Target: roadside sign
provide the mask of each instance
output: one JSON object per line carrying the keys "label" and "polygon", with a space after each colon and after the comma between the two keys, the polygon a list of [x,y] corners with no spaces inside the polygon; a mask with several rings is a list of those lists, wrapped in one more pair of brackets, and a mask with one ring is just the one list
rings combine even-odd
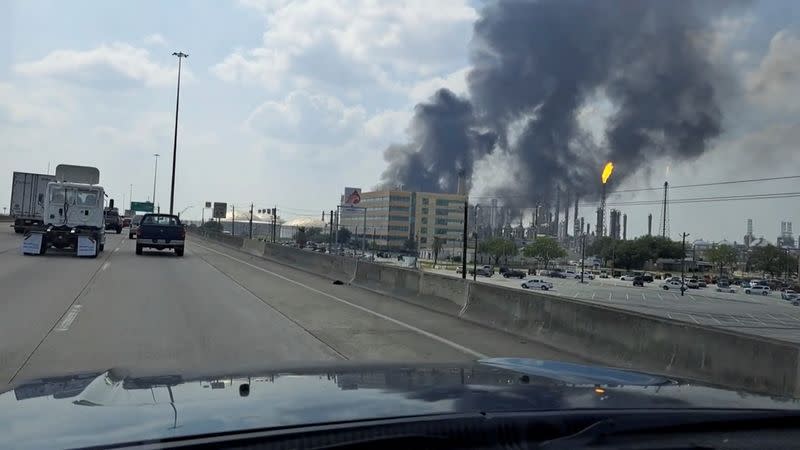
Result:
{"label": "roadside sign", "polygon": [[212,217],[215,218],[224,218],[226,217],[227,207],[227,203],[215,202],[213,204],[213,212]]}
{"label": "roadside sign", "polygon": [[78,236],[77,247],[77,256],[93,256],[97,253],[96,249],[97,243],[94,239],[88,236]]}
{"label": "roadside sign", "polygon": [[154,206],[152,202],[133,202],[132,200],[130,209],[135,212],[148,212],[152,213],[154,210]]}
{"label": "roadside sign", "polygon": [[22,246],[22,250],[23,254],[31,254],[36,255],[40,254],[42,243],[42,233],[30,233],[24,237]]}
{"label": "roadside sign", "polygon": [[355,206],[359,204],[361,200],[361,188],[345,187],[344,200],[343,204],[347,206]]}
{"label": "roadside sign", "polygon": [[205,201],[205,208],[210,208],[212,207],[212,203],[207,201],[206,203]]}

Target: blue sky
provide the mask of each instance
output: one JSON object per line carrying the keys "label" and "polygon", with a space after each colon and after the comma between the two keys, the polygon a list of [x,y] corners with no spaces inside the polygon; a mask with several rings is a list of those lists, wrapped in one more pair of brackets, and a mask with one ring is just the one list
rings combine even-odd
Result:
{"label": "blue sky", "polygon": [[[256,208],[277,205],[286,218],[307,215],[315,217],[335,204],[344,186],[374,187],[384,166],[382,152],[392,142],[401,142],[414,105],[444,86],[465,94],[464,76],[468,68],[468,45],[479,2],[461,0],[385,2],[350,0],[141,1],[137,2],[59,1],[0,1],[0,152],[5,163],[0,170],[0,199],[9,198],[8,181],[13,170],[44,172],[49,164],[70,163],[98,166],[105,189],[120,201],[133,183],[134,198],[142,201],[152,194],[154,153],[160,153],[156,200],[168,208],[177,61],[170,53],[180,50],[190,53],[183,74],[175,209],[198,218],[202,201],[226,201],[242,208],[254,201]],[[672,184],[797,174],[794,146],[798,140],[800,37],[800,2],[770,1],[748,5],[716,24],[709,42],[730,67],[735,86],[744,94],[729,101],[725,132],[714,149],[697,161],[670,166]],[[716,204],[699,211],[698,206],[676,206],[670,210],[671,222],[707,239],[741,239],[747,214],[755,216],[757,230],[772,240],[781,220],[793,220],[798,201],[786,204]],[[502,173],[508,161],[486,160],[476,178],[476,195]],[[628,213],[632,231],[642,232],[648,210],[632,208]],[[586,125],[600,126],[604,117],[602,103],[587,109]],[[797,190],[795,182],[757,186],[767,192]],[[638,187],[662,183],[644,174],[631,180]],[[649,174],[660,174],[667,163],[654,161]]]}

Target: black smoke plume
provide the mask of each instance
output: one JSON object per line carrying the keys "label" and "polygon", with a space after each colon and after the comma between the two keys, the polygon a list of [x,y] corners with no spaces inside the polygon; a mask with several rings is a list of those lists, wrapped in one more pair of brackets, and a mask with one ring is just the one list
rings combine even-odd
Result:
{"label": "black smoke plume", "polygon": [[[527,207],[534,202],[552,200],[556,188],[592,197],[598,193],[601,167],[608,160],[615,161],[615,183],[636,172],[655,156],[684,161],[704,153],[708,143],[721,132],[721,114],[715,89],[721,70],[713,64],[707,45],[712,30],[711,21],[730,2],[642,0],[597,1],[589,0],[498,0],[484,7],[475,25],[470,50],[471,69],[468,76],[469,99],[460,98],[446,90],[440,90],[427,102],[417,106],[410,128],[410,144],[392,146],[384,152],[388,166],[382,176],[382,185],[400,185],[409,190],[454,191],[456,174],[461,170],[471,177],[474,162],[491,151],[503,151],[516,162],[515,180],[496,194],[510,206]],[[606,98],[611,106],[603,140],[593,139],[578,121],[578,112],[597,98]]]}

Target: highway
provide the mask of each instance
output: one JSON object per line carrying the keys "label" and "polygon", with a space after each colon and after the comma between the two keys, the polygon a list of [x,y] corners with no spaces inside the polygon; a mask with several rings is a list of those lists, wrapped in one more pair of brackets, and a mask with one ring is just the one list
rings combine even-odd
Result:
{"label": "highway", "polygon": [[[663,291],[659,279],[642,287],[633,287],[632,283],[613,279],[595,279],[582,284],[578,280],[543,277],[554,284],[554,289],[545,294],[578,299],[699,325],[722,328],[793,342],[800,342],[800,308],[780,299],[780,293],[774,292],[769,296],[749,295],[742,293],[717,293],[713,286],[697,289],[689,289],[683,297],[678,290]],[[507,279],[496,274],[492,277],[477,277],[480,282],[520,289],[523,280]],[[426,269],[431,272],[456,277],[461,277],[454,270]]]}
{"label": "highway", "polygon": [[5,223],[0,223],[0,391],[25,380],[48,376],[120,368],[142,373],[233,373],[246,370],[310,364],[336,360],[434,362],[464,361],[489,356],[513,356],[568,360],[576,359],[547,347],[355,287],[334,285],[329,280],[204,241],[188,239],[186,255],[181,259],[168,252],[151,251],[137,257],[125,229],[121,235],[108,234],[105,250],[97,259],[79,258],[51,250],[44,256],[23,256],[20,251],[21,238]]}

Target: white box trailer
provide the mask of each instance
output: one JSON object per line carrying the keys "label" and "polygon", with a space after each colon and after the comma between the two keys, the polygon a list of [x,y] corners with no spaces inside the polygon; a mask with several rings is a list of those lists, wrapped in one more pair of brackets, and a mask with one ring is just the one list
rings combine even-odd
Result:
{"label": "white box trailer", "polygon": [[56,177],[53,175],[19,172],[13,172],[12,181],[10,209],[10,214],[14,221],[14,229],[16,233],[23,233],[29,229],[43,225],[43,211],[45,200],[46,191],[48,183],[56,181]]}

